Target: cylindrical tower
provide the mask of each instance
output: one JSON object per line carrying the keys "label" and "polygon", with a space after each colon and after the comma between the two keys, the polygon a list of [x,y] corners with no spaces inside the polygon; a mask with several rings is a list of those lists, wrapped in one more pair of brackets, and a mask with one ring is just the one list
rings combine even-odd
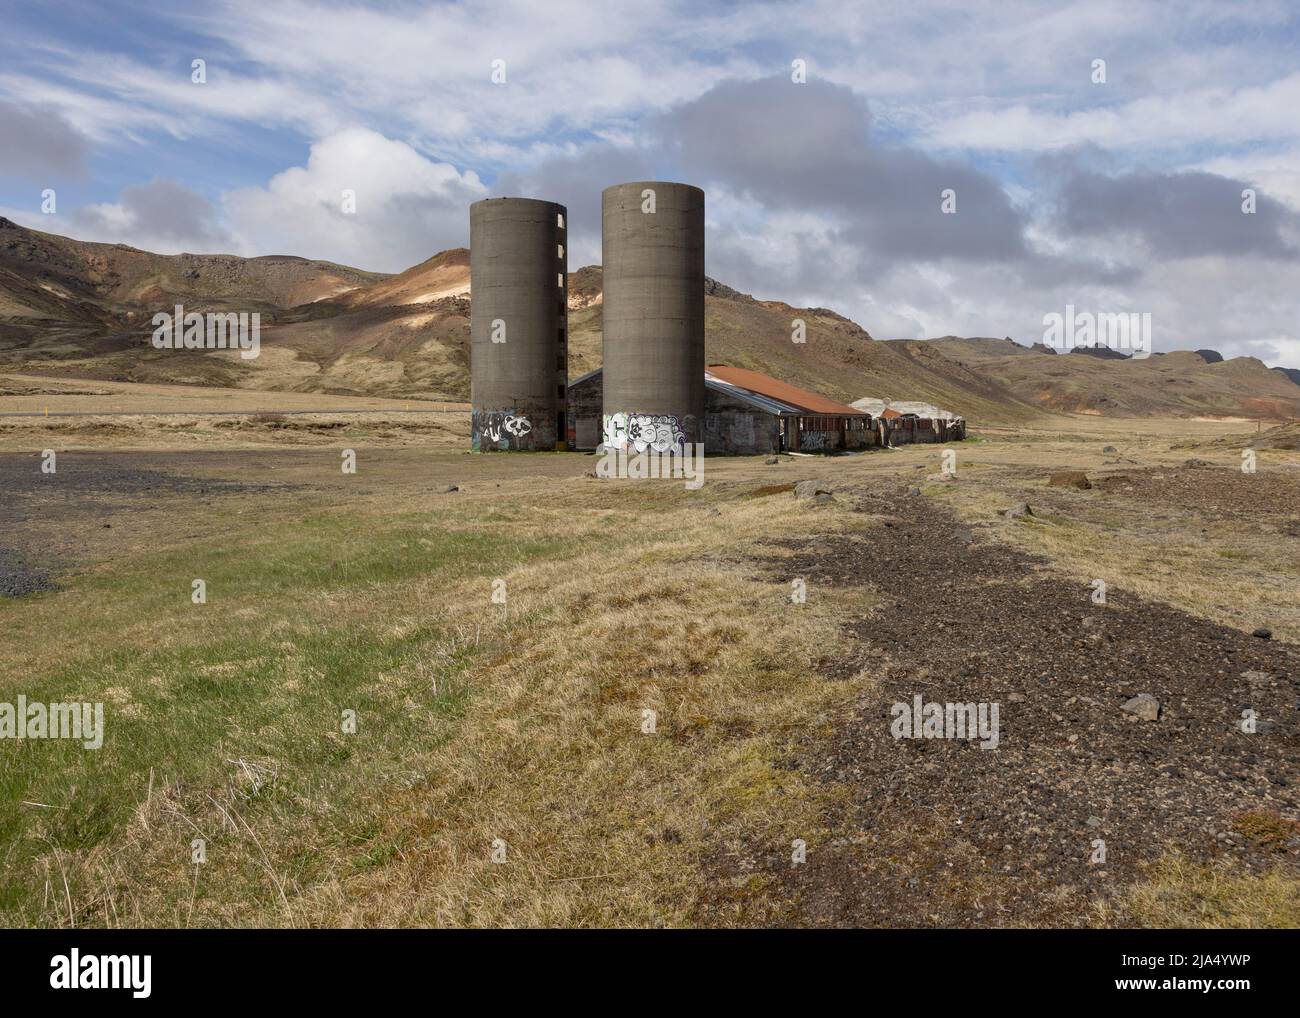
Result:
{"label": "cylindrical tower", "polygon": [[703,441],[705,388],[704,291],[704,191],[691,185],[654,181],[625,183],[606,188],[602,195],[603,285],[603,441],[606,446],[662,452]]}
{"label": "cylindrical tower", "polygon": [[521,198],[494,198],[475,202],[470,209],[472,449],[551,450],[564,447],[567,373],[567,209],[549,201]]}

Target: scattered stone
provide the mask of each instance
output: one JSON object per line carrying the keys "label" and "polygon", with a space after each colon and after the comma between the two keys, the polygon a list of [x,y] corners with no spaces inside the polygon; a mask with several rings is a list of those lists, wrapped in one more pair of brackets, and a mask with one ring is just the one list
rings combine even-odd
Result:
{"label": "scattered stone", "polygon": [[815,499],[822,494],[833,495],[833,489],[829,483],[823,480],[806,480],[795,483],[793,494],[796,498],[809,499]]}
{"label": "scattered stone", "polygon": [[1002,511],[1002,515],[1008,518],[1013,519],[1027,516],[1032,517],[1034,514],[1030,505],[1026,502],[1022,502],[1018,504]]}
{"label": "scattered stone", "polygon": [[1184,465],[1186,467],[1194,468],[1207,467],[1211,466],[1210,462],[1197,458],[1192,458],[1185,460]]}
{"label": "scattered stone", "polygon": [[833,502],[836,500],[834,494],[827,492],[819,492],[813,498],[814,504],[825,504]]}
{"label": "scattered stone", "polygon": [[459,491],[458,486],[454,485],[449,485],[444,488],[443,493],[451,493]]}
{"label": "scattered stone", "polygon": [[922,493],[921,488],[913,486],[909,490],[909,496],[920,496]]}
{"label": "scattered stone", "polygon": [[953,473],[947,473],[941,472],[936,474],[927,475],[926,480],[931,482],[948,483],[955,481],[957,476]]}
{"label": "scattered stone", "polygon": [[1102,452],[1112,454],[1117,453],[1117,449],[1112,445],[1107,445],[1103,447]]}
{"label": "scattered stone", "polygon": [[1148,693],[1142,693],[1124,702],[1122,710],[1135,716],[1140,720],[1149,721],[1157,721],[1160,715],[1161,705],[1155,697]]}
{"label": "scattered stone", "polygon": [[780,463],[779,457],[774,456],[765,460],[765,465],[776,465]]}
{"label": "scattered stone", "polygon": [[1269,629],[1261,627],[1253,631],[1252,636],[1265,640],[1271,639],[1272,633]]}
{"label": "scattered stone", "polygon": [[1089,490],[1094,487],[1084,471],[1064,471],[1050,475],[1048,482],[1050,486],[1063,487],[1071,487],[1081,490]]}
{"label": "scattered stone", "polygon": [[55,589],[50,575],[46,571],[29,564],[26,559],[10,549],[0,548],[0,597],[17,597],[39,591]]}

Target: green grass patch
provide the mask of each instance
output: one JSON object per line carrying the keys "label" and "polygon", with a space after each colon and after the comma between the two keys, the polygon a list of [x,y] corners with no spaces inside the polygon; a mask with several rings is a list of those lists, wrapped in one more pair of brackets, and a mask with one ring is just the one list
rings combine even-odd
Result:
{"label": "green grass patch", "polygon": [[[6,603],[0,613],[7,631],[0,644],[37,637],[51,650],[34,670],[0,677],[0,701],[104,703],[104,745],[95,751],[68,739],[0,740],[0,921],[19,925],[41,920],[50,857],[64,859],[115,846],[154,787],[175,797],[182,811],[200,816],[212,801],[237,803],[241,817],[282,830],[310,823],[321,843],[308,846],[277,838],[276,862],[297,880],[309,880],[331,842],[346,846],[357,867],[377,867],[397,850],[382,837],[375,811],[383,788],[421,780],[408,761],[448,737],[472,694],[465,673],[488,648],[468,620],[486,613],[458,612],[429,587],[482,575],[486,608],[492,579],[529,560],[574,553],[574,539],[513,538],[506,532],[450,530],[421,516],[378,518],[320,515],[233,541],[226,537],[101,568],[46,598]],[[224,885],[222,894],[267,894],[263,876],[251,869],[244,880]],[[191,603],[192,579],[206,580],[208,604]],[[73,875],[71,893],[75,902],[94,893]],[[356,734],[344,733],[344,711],[355,712]],[[176,844],[177,860],[188,859],[188,839]],[[220,843],[222,832],[202,830]]]}

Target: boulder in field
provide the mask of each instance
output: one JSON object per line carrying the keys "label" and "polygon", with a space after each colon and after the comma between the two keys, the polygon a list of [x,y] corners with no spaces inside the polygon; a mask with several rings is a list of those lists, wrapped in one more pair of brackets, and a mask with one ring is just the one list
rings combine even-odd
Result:
{"label": "boulder in field", "polygon": [[1088,490],[1094,487],[1084,471],[1063,471],[1052,474],[1049,478],[1048,485],[1059,487],[1070,487],[1080,490]]}
{"label": "boulder in field", "polygon": [[795,483],[793,494],[796,498],[805,499],[815,499],[820,495],[825,494],[829,495],[833,494],[833,489],[830,483],[823,480],[806,480]]}

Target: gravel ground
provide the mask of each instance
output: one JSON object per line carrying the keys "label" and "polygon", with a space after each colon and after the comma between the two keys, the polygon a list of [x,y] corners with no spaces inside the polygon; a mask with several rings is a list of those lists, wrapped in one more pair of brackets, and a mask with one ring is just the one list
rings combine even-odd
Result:
{"label": "gravel ground", "polygon": [[23,556],[13,549],[0,547],[0,597],[17,597],[43,590],[53,589],[54,585],[49,574],[44,570],[31,566]]}
{"label": "gravel ground", "polygon": [[[1091,901],[1141,877],[1142,867],[1172,847],[1195,859],[1226,857],[1245,869],[1300,864],[1300,656],[1295,648],[1242,633],[1111,589],[1105,606],[1091,604],[1090,588],[1047,575],[1043,562],[1007,546],[979,543],[942,505],[900,489],[883,493],[854,492],[860,510],[886,519],[866,540],[820,537],[792,546],[798,554],[779,567],[816,585],[869,585],[887,595],[879,609],[849,626],[857,648],[851,660],[879,681],[822,734],[801,744],[790,764],[843,793],[804,865],[792,866],[788,850],[753,847],[732,857],[724,883],[742,889],[764,876],[780,906],[775,921],[800,925],[928,926],[1073,925],[1087,923]],[[974,741],[893,738],[891,706],[920,694],[926,702],[999,703],[1000,744],[984,751]],[[1278,815],[1276,837],[1240,834],[1247,810]],[[1141,721],[1122,708],[1141,692],[1160,701],[1159,720]],[[1258,732],[1245,735],[1238,725],[1246,708],[1258,715]],[[1105,842],[1105,864],[1089,861],[1097,839]],[[736,891],[724,907],[744,906],[745,890]]]}
{"label": "gravel ground", "polygon": [[[9,546],[0,548],[0,597],[15,597],[55,587],[54,577],[76,563],[76,531],[112,525],[107,520],[141,507],[153,508],[179,498],[193,500],[239,494],[282,491],[300,487],[296,485],[245,484],[140,466],[138,457],[128,454],[59,453],[56,473],[41,473],[41,457],[36,454],[0,455],[0,531]],[[63,543],[38,537],[56,525]]]}

